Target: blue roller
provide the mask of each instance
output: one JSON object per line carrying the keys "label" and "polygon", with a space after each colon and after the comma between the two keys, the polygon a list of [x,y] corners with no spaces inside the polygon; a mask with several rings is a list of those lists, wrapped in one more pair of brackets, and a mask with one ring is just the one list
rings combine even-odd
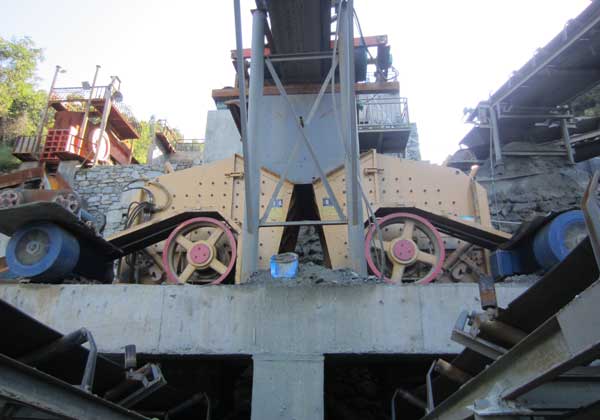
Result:
{"label": "blue roller", "polygon": [[583,212],[579,210],[573,210],[562,214],[553,219],[552,222],[545,226],[537,233],[533,242],[533,249],[536,261],[542,267],[546,269],[550,269],[565,258],[587,234]]}
{"label": "blue roller", "polygon": [[80,247],[78,241],[71,234],[54,224],[45,222],[41,222],[24,226],[17,230],[8,243],[6,254],[7,263],[11,272],[20,277],[25,277],[41,281],[49,281],[60,280],[72,272],[78,261],[80,253]]}

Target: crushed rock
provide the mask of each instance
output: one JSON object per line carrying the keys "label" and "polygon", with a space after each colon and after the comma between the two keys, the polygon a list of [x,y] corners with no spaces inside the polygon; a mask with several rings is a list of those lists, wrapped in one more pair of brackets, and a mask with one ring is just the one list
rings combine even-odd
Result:
{"label": "crushed rock", "polygon": [[517,275],[508,277],[503,280],[504,283],[523,284],[531,284],[531,285],[535,283],[541,279],[542,275],[538,274],[529,274],[525,275]]}
{"label": "crushed rock", "polygon": [[341,269],[333,270],[310,262],[299,265],[298,273],[296,277],[291,279],[277,278],[272,278],[269,270],[263,270],[255,272],[242,284],[247,285],[268,285],[289,287],[306,286],[333,285],[355,285],[376,284],[383,283],[375,276],[369,276],[365,277],[361,276],[349,269]]}

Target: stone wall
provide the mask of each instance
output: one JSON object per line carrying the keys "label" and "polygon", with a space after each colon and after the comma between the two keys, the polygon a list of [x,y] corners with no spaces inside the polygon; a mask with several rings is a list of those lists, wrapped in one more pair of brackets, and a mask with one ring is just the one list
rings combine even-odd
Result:
{"label": "stone wall", "polygon": [[504,160],[504,170],[502,174],[491,171],[489,160],[481,166],[476,179],[487,189],[492,219],[499,222],[495,225],[506,232],[515,232],[520,222],[529,220],[536,216],[546,215],[553,211],[559,211],[580,206],[584,192],[594,171],[600,168],[600,159],[594,159],[574,165],[569,164],[564,157],[555,157],[529,156],[525,157],[507,156]]}
{"label": "stone wall", "polygon": [[[103,235],[107,237],[123,229],[129,204],[135,191],[123,192],[130,185],[140,185],[145,178],[152,179],[164,173],[164,167],[160,165],[129,165],[125,166],[98,166],[94,168],[80,170],[75,176],[74,188],[88,204],[88,210],[93,214],[105,214],[107,221]],[[172,164],[177,171],[191,166],[191,162],[177,162]]]}

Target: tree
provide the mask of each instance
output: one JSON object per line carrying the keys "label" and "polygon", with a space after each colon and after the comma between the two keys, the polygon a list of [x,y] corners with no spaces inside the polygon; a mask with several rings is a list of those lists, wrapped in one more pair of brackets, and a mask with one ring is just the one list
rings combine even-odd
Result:
{"label": "tree", "polygon": [[41,49],[37,48],[32,40],[28,36],[21,39],[14,39],[10,41],[0,37],[0,138],[4,144],[9,140],[17,136],[28,135],[34,135],[43,109],[45,105],[45,92],[36,88],[34,75],[37,65],[43,58]]}
{"label": "tree", "polygon": [[142,164],[147,163],[148,152],[154,141],[154,136],[156,131],[161,131],[166,135],[168,140],[173,142],[182,139],[183,135],[177,128],[169,127],[165,124],[164,120],[157,120],[153,114],[148,121],[139,121],[139,130],[140,138],[134,141],[134,150],[133,155],[138,162]]}
{"label": "tree", "polygon": [[147,162],[147,156],[149,147],[152,145],[153,141],[152,125],[154,124],[154,116],[152,116],[149,121],[139,121],[139,132],[140,138],[134,141],[134,149],[133,154],[135,158],[139,163],[143,164]]}

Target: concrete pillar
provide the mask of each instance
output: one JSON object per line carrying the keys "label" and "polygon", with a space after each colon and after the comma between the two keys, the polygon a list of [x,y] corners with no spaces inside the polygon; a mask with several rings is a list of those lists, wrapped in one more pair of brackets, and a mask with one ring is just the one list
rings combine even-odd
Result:
{"label": "concrete pillar", "polygon": [[275,355],[253,355],[253,362],[252,415],[251,420],[322,420],[324,416],[324,355],[299,355],[295,354]]}

